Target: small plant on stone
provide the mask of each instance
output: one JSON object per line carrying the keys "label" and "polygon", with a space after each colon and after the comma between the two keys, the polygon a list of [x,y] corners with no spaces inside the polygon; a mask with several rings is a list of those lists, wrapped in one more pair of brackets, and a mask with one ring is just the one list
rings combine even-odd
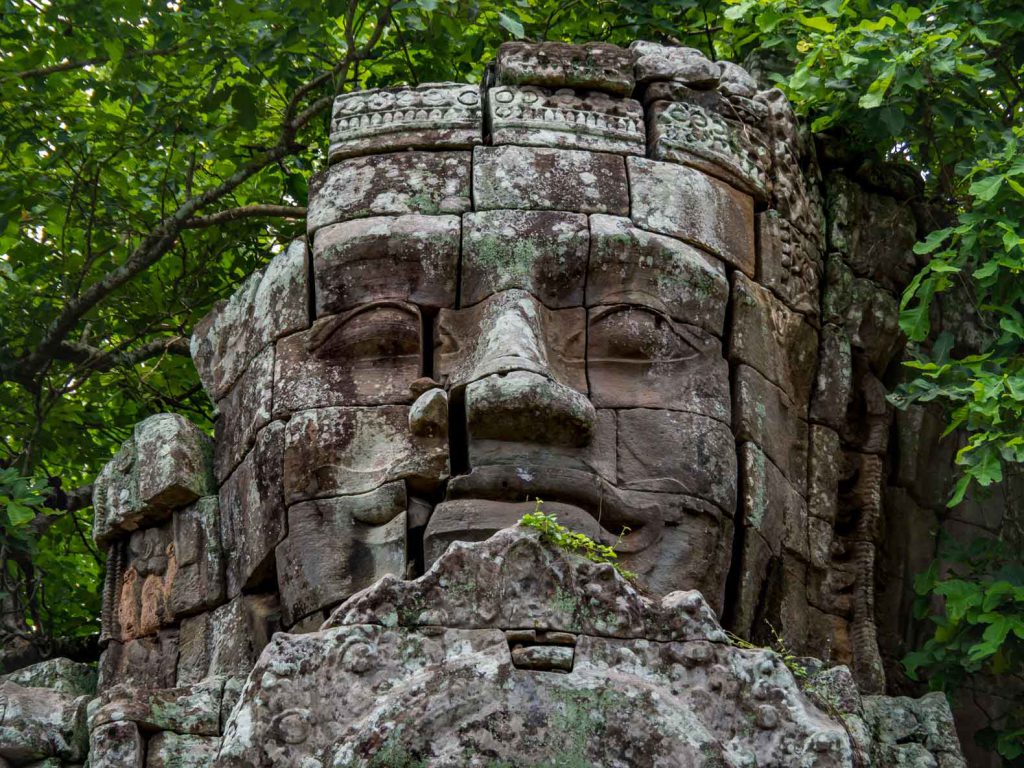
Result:
{"label": "small plant on stone", "polygon": [[535,529],[540,533],[543,540],[564,550],[578,554],[595,563],[607,563],[624,578],[633,582],[636,578],[636,574],[623,568],[617,561],[618,556],[615,547],[599,543],[584,534],[570,530],[557,522],[557,517],[543,512],[542,507],[543,502],[538,497],[534,511],[523,516],[519,522],[522,526]]}
{"label": "small plant on stone", "polygon": [[730,640],[734,646],[746,650],[770,650],[776,653],[795,678],[802,680],[808,678],[808,669],[800,662],[800,658],[789,649],[784,638],[770,622],[765,621],[771,634],[771,643],[766,646],[761,646],[731,633],[727,633]]}

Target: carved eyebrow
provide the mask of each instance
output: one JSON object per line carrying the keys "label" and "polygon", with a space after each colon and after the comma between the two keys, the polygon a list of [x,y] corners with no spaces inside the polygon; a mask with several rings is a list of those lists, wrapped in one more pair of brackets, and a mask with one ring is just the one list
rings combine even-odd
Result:
{"label": "carved eyebrow", "polygon": [[331,339],[335,332],[352,320],[356,316],[381,309],[395,309],[410,315],[418,324],[420,316],[419,308],[411,303],[393,300],[383,300],[365,304],[338,315],[321,319],[315,323],[305,346],[307,350],[312,353],[318,350]]}
{"label": "carved eyebrow", "polygon": [[595,313],[590,317],[589,322],[598,322],[614,315],[632,311],[642,312],[656,316],[665,322],[672,331],[676,335],[696,350],[700,350],[706,346],[707,340],[696,335],[687,324],[675,321],[665,312],[657,308],[634,304],[618,304],[589,309]]}

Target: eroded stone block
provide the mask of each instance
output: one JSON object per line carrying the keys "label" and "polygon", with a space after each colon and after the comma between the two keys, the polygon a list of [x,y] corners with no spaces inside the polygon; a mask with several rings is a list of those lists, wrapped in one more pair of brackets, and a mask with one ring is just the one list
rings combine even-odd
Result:
{"label": "eroded stone block", "polygon": [[414,214],[436,215],[443,214],[460,214],[471,209],[470,194],[471,154],[463,151],[444,151],[434,152],[410,151],[341,160],[310,179],[307,231],[311,238],[322,227],[343,221],[371,216]]}
{"label": "eroded stone block", "polygon": [[75,695],[46,688],[29,688],[7,680],[0,682],[0,759],[18,765],[24,765],[31,761],[57,757],[64,761],[80,761],[85,757],[88,740],[86,724],[86,709],[90,695]]}
{"label": "eroded stone block", "polygon": [[547,211],[494,210],[466,214],[463,218],[463,232],[461,278],[461,307],[473,305],[500,291],[513,288],[523,289],[533,294],[548,308],[582,306],[590,240],[586,215]]}
{"label": "eroded stone block", "polygon": [[758,446],[752,443],[742,443],[739,448],[740,470],[740,495],[743,524],[751,529],[756,530],[773,555],[781,555],[786,550],[806,562],[809,556],[808,521],[808,505],[802,496]]}
{"label": "eroded stone block", "polygon": [[823,266],[821,250],[813,239],[805,235],[787,220],[772,210],[757,215],[759,249],[756,276],[757,282],[768,288],[790,308],[814,320],[820,315],[820,294],[819,287]]}
{"label": "eroded stone block", "polygon": [[678,240],[639,229],[627,218],[595,214],[590,217],[591,245],[587,283],[587,305],[637,304],[652,308],[676,320],[698,326],[717,336],[722,335],[729,290],[723,264]]}
{"label": "eroded stone block", "polygon": [[275,349],[272,345],[265,348],[251,363],[229,390],[224,398],[217,402],[218,417],[215,426],[214,470],[218,482],[222,484],[254,444],[259,431],[269,423],[273,410],[273,394],[275,359]]}
{"label": "eroded stone block", "polygon": [[406,571],[406,495],[404,482],[393,482],[364,494],[303,502],[288,509],[288,535],[277,548],[278,580],[285,626],[313,612],[338,603],[387,574],[402,578]]}
{"label": "eroded stone block", "polygon": [[358,91],[336,96],[333,106],[330,134],[329,161],[333,162],[347,157],[412,149],[466,149],[482,141],[482,119],[480,85],[452,83],[429,83],[411,87]]}
{"label": "eroded stone block", "polygon": [[712,62],[700,51],[693,48],[668,46],[646,41],[634,41],[629,46],[635,57],[634,71],[638,83],[648,83],[652,81],[674,81],[699,89],[715,88],[719,83],[720,71],[716,63]]}
{"label": "eroded stone block", "polygon": [[498,49],[496,68],[497,82],[501,85],[531,85],[599,90],[622,96],[628,96],[634,88],[633,55],[631,51],[606,43],[592,43],[576,45],[554,42],[516,42],[504,42]]}
{"label": "eroded stone block", "polygon": [[174,552],[177,570],[171,583],[169,598],[169,607],[174,616],[178,617],[209,609],[221,603],[225,596],[224,560],[221,544],[221,529],[218,496],[208,496],[199,500],[189,507],[176,513],[172,522]]}
{"label": "eroded stone block", "polygon": [[111,641],[100,657],[98,689],[102,691],[116,683],[138,688],[169,688],[174,686],[178,659],[178,629],[161,630],[154,636],[140,638],[123,642]]}
{"label": "eroded stone block", "polygon": [[171,732],[161,732],[152,737],[147,744],[145,768],[207,768],[213,765],[220,745],[220,737],[210,736],[182,735]]}
{"label": "eroded stone block", "polygon": [[[245,677],[274,632],[281,628],[281,610],[277,594],[245,594],[237,597],[213,611],[183,620],[180,632],[180,655],[177,668],[177,686],[191,686],[209,677]],[[225,685],[225,699],[230,686]]]}
{"label": "eroded stone block", "polygon": [[303,411],[294,414],[285,429],[284,476],[285,495],[289,504],[309,499],[363,493],[394,480],[407,480],[413,488],[433,488],[449,475],[447,438],[414,436],[409,430],[407,406],[380,406],[375,408],[337,407]]}
{"label": "eroded stone block", "polygon": [[454,311],[442,310],[438,316],[435,370],[450,390],[489,375],[519,370],[547,376],[580,392],[587,392],[584,364],[586,311],[581,308],[550,310],[525,291],[516,289],[501,292],[474,306]]}
{"label": "eroded stone block", "polygon": [[11,682],[26,688],[45,688],[73,696],[90,695],[95,694],[97,683],[97,672],[92,665],[82,662],[76,662],[64,657],[39,662],[0,676],[0,683]]}
{"label": "eroded stone block", "polygon": [[732,431],[720,421],[685,412],[645,409],[621,410],[618,415],[618,468],[620,487],[624,489],[680,493],[706,500],[716,505],[723,513],[731,515],[735,507],[736,493],[736,455]]}
{"label": "eroded stone block", "polygon": [[138,530],[132,533],[128,543],[126,565],[115,607],[116,623],[119,629],[117,639],[127,640],[155,634],[162,628],[173,624],[174,616],[169,603],[169,599],[177,569],[171,522],[160,526]]}
{"label": "eroded stone block", "polygon": [[522,87],[495,86],[488,91],[488,99],[492,141],[494,145],[508,144],[577,149],[644,156],[645,150],[644,111],[639,103],[631,99],[614,98],[600,92],[578,93],[570,89],[553,90],[528,86]]}
{"label": "eroded stone block", "polygon": [[651,157],[658,160],[666,160],[687,165],[724,181],[737,189],[763,201],[768,197],[770,183],[768,173],[770,158],[767,139],[757,129],[724,119],[714,112],[693,103],[658,101],[649,106],[649,136]]}
{"label": "eroded stone block", "polygon": [[852,394],[853,362],[850,341],[844,329],[829,322],[822,327],[819,348],[819,360],[814,389],[810,407],[810,419],[836,429],[841,429],[846,421],[847,410]]}
{"label": "eroded stone block", "polygon": [[800,413],[805,416],[817,366],[818,340],[816,332],[800,314],[789,309],[766,289],[738,273],[733,275],[732,296],[732,321],[729,340],[729,360],[750,365],[766,378],[787,393]]}
{"label": "eroded stone block", "polygon": [[733,390],[733,428],[737,440],[748,440],[757,444],[801,494],[806,493],[807,451],[807,425],[800,414],[800,410],[783,390],[777,387],[752,368],[741,364],[736,369]]}
{"label": "eroded stone block", "polygon": [[304,240],[294,240],[284,252],[274,257],[262,271],[254,272],[229,299],[217,303],[211,311],[195,325],[190,343],[192,357],[204,387],[215,402],[224,398],[229,389],[264,349],[276,339],[288,333],[308,327],[309,319],[307,276],[307,250]]}
{"label": "eroded stone block", "polygon": [[729,370],[718,339],[700,328],[673,321],[642,306],[618,305],[593,307],[588,310],[588,333],[587,368],[592,400],[597,407],[624,408],[656,408],[692,412],[730,424]]}
{"label": "eroded stone block", "polygon": [[226,585],[228,597],[234,597],[244,588],[256,585],[273,572],[273,550],[284,534],[285,510],[282,479],[285,425],[281,422],[272,422],[260,431],[253,448],[220,488],[219,503],[221,526],[221,543],[226,559]]}
{"label": "eroded stone block", "polygon": [[820,425],[812,424],[809,429],[808,486],[808,502],[810,514],[826,522],[830,528],[837,522],[839,483],[843,470],[842,465],[843,459],[839,435],[835,430]]}
{"label": "eroded stone block", "polygon": [[110,723],[131,722],[148,731],[172,731],[176,733],[209,736],[219,735],[219,719],[223,682],[223,678],[214,678],[191,686],[153,690],[139,689],[125,685],[117,685],[104,691],[89,707],[89,729],[94,731]]}
{"label": "eroded stone block", "polygon": [[413,400],[409,385],[422,375],[421,315],[417,306],[404,302],[381,300],[344,313],[320,318],[309,331],[287,337],[279,341],[277,347],[274,387],[274,416],[281,419],[296,411],[340,405],[367,405],[406,404]]}
{"label": "eroded stone block", "polygon": [[137,725],[132,722],[115,722],[101,726],[92,731],[90,735],[89,758],[90,768],[144,768],[144,759],[145,753],[144,744]]}
{"label": "eroded stone block", "polygon": [[629,193],[622,156],[605,153],[566,149],[534,148],[505,145],[490,147],[476,147],[473,157],[473,201],[476,210],[501,209],[556,210],[584,213],[606,213],[627,216],[629,209]]}
{"label": "eroded stone block", "polygon": [[454,307],[460,236],[460,220],[458,216],[445,215],[431,216],[410,214],[396,217],[378,216],[339,223],[317,230],[313,245],[313,267],[317,316],[345,311],[368,302],[387,300],[407,301],[423,306]]}
{"label": "eroded stone block", "polygon": [[751,197],[699,171],[676,164],[638,158],[627,158],[631,195],[631,217],[638,227],[651,231],[678,237],[707,251],[751,276],[755,270],[753,201]]}

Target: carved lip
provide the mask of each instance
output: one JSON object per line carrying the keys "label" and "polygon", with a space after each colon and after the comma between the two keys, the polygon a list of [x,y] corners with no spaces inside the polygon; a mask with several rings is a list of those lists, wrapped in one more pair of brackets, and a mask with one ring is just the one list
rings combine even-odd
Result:
{"label": "carved lip", "polygon": [[[617,551],[624,553],[641,551],[657,540],[661,532],[660,518],[655,508],[627,502],[617,488],[598,475],[581,470],[544,466],[522,466],[488,465],[473,468],[468,474],[455,476],[449,482],[446,495],[448,501],[476,499],[492,501],[519,502],[540,500],[571,506],[590,516],[599,523],[601,543],[615,546]],[[626,528],[628,533],[619,535]]]}

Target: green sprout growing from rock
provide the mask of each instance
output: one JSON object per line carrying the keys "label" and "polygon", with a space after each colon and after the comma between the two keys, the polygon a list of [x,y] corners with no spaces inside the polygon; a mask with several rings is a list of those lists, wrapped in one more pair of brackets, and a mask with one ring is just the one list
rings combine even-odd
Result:
{"label": "green sprout growing from rock", "polygon": [[[609,546],[595,541],[586,535],[569,529],[557,522],[557,516],[548,514],[542,511],[542,501],[538,498],[533,512],[525,514],[519,522],[520,525],[537,530],[544,541],[566,551],[581,555],[592,562],[609,564],[621,576],[630,581],[636,581],[636,574],[623,568],[617,561],[618,555],[614,546]],[[620,537],[626,533],[629,529],[624,529]]]}

